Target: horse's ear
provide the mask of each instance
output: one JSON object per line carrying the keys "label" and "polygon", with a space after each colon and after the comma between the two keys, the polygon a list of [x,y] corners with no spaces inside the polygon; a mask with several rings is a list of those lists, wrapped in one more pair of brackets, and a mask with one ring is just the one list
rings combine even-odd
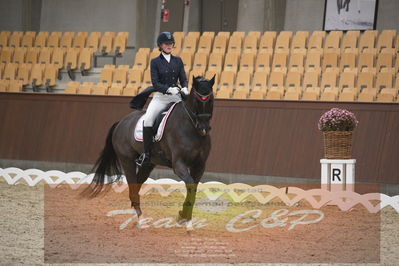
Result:
{"label": "horse's ear", "polygon": [[214,83],[215,81],[215,79],[216,73],[209,82],[212,88],[213,88]]}
{"label": "horse's ear", "polygon": [[197,88],[197,77],[193,75],[193,87]]}

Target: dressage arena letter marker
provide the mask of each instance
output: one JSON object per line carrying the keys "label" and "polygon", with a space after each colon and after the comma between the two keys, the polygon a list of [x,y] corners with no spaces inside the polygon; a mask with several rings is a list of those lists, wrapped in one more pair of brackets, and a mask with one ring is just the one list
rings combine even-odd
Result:
{"label": "dressage arena letter marker", "polygon": [[321,167],[321,188],[334,192],[335,191],[349,191],[354,192],[355,176],[355,167],[356,159],[350,159],[346,160],[320,159]]}

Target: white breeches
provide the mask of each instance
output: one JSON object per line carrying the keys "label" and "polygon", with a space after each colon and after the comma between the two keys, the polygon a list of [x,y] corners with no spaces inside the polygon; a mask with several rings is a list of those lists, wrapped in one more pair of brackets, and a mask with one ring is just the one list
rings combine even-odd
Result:
{"label": "white breeches", "polygon": [[153,98],[149,104],[149,105],[144,116],[144,127],[152,127],[154,124],[155,120],[158,115],[169,103],[176,102],[180,101],[181,99],[179,95],[169,95],[156,92],[153,97]]}

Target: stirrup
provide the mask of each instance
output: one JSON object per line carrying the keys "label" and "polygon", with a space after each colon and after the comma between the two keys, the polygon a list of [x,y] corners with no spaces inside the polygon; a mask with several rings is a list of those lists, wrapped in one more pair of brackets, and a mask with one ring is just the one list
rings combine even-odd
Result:
{"label": "stirrup", "polygon": [[144,153],[142,153],[139,158],[135,160],[136,164],[141,167],[143,164],[148,163],[149,163],[150,159],[149,161],[149,157],[148,154]]}

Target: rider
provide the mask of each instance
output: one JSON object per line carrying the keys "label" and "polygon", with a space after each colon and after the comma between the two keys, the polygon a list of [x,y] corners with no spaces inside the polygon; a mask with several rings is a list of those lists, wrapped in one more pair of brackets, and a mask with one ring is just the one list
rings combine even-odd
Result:
{"label": "rider", "polygon": [[143,131],[144,153],[135,162],[140,166],[144,163],[150,163],[150,153],[153,141],[153,128],[154,122],[159,113],[170,103],[179,101],[181,98],[179,97],[178,79],[182,88],[181,91],[187,95],[188,93],[187,85],[188,85],[183,63],[180,57],[174,56],[171,53],[174,47],[175,41],[171,32],[161,32],[157,39],[157,44],[161,53],[159,56],[151,60],[150,68],[152,84],[156,92],[154,93],[153,98],[146,111],[143,124]]}

